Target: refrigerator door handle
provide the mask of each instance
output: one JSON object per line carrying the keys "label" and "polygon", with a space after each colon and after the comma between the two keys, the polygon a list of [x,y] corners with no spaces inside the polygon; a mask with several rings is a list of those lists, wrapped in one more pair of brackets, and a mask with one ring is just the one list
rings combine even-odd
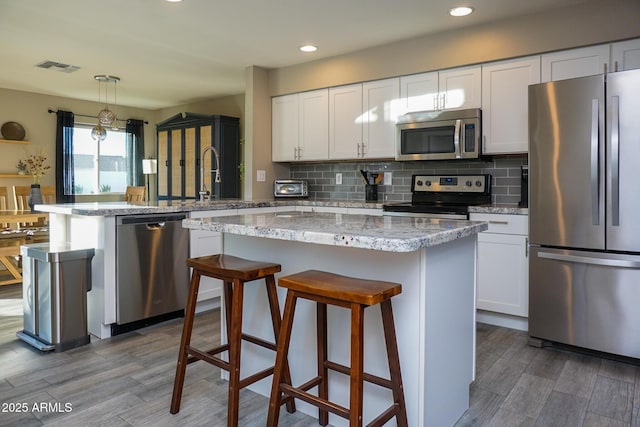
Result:
{"label": "refrigerator door handle", "polygon": [[634,260],[619,258],[621,259],[600,258],[588,256],[574,255],[562,253],[544,252],[539,252],[537,257],[541,258],[553,260],[586,264],[605,266],[609,267],[632,268],[640,269],[640,258],[636,258],[639,260]]}
{"label": "refrigerator door handle", "polygon": [[599,99],[592,99],[592,106],[591,129],[591,174],[592,216],[592,225],[600,225],[599,210],[600,203],[599,182]]}
{"label": "refrigerator door handle", "polygon": [[619,96],[612,96],[611,111],[611,174],[612,220],[612,226],[620,226],[619,216],[620,210],[620,189],[619,187],[620,183],[619,178],[620,173],[619,154],[620,150],[619,123]]}

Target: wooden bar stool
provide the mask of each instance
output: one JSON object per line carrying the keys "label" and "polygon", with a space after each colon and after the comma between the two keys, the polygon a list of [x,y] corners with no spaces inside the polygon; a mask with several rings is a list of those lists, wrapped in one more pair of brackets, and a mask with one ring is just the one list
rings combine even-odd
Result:
{"label": "wooden bar stool", "polygon": [[[401,293],[401,285],[396,283],[353,278],[315,270],[311,270],[279,278],[279,285],[288,289],[278,345],[267,423],[267,427],[275,427],[278,423],[280,407],[284,399],[291,397],[300,399],[319,408],[319,424],[328,425],[328,411],[350,420],[350,426],[362,426],[363,398],[363,385],[366,381],[392,390],[393,404],[372,421],[368,426],[381,426],[395,416],[397,425],[403,427],[407,427],[407,418],[392,309],[391,298]],[[317,309],[317,376],[297,387],[291,386],[286,370],[288,352],[296,302],[298,298],[315,301]],[[364,373],[364,308],[380,303],[391,380]],[[351,358],[349,367],[328,360],[327,337],[327,304],[343,307],[351,310]],[[345,374],[350,376],[350,398],[349,409],[328,401],[328,369]],[[309,394],[308,390],[318,385],[318,395]]]}
{"label": "wooden bar stool", "polygon": [[[281,264],[253,261],[227,255],[219,254],[187,259],[187,265],[193,268],[188,295],[175,378],[170,412],[174,414],[179,412],[185,376],[186,365],[199,360],[205,361],[229,372],[228,407],[228,426],[238,426],[239,390],[272,374],[275,366],[263,370],[241,380],[240,375],[241,345],[243,340],[276,351],[276,344],[269,342],[257,337],[242,333],[242,318],[244,283],[264,278],[268,297],[275,340],[277,342],[281,320],[274,275],[281,270]],[[190,344],[198,292],[201,275],[224,281],[224,290],[227,330],[227,344],[205,351],[194,348]],[[285,382],[290,382],[290,376],[286,359],[282,373]],[[285,402],[290,413],[295,411],[293,398]],[[218,355],[224,351],[228,352],[229,362],[222,360]]]}

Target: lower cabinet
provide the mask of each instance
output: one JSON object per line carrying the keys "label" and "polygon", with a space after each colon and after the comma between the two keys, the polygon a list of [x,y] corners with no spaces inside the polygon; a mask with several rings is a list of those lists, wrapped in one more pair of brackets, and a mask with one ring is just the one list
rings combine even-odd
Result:
{"label": "lower cabinet", "polygon": [[524,215],[494,214],[480,214],[472,213],[469,219],[489,222],[489,230],[478,234],[477,296],[477,309],[514,316],[528,317],[528,216]]}

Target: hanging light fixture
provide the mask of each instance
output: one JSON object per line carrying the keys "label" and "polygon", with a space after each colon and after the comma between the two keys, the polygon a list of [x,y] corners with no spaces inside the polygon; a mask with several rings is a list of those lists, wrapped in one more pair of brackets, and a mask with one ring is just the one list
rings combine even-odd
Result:
{"label": "hanging light fixture", "polygon": [[93,139],[97,141],[103,141],[107,135],[106,127],[112,127],[117,130],[117,118],[115,113],[109,109],[108,96],[108,87],[109,83],[113,83],[114,91],[114,106],[117,92],[117,84],[120,80],[119,77],[108,75],[95,75],[94,79],[98,81],[99,94],[98,98],[98,102],[102,102],[101,94],[102,92],[102,83],[105,83],[105,107],[97,114],[98,123],[92,130],[91,134]]}

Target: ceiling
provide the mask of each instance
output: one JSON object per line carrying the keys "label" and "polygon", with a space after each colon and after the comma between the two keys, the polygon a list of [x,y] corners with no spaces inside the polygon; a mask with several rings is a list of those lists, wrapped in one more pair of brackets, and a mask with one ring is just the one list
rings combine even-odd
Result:
{"label": "ceiling", "polygon": [[[163,0],[0,0],[0,87],[98,102],[98,84],[93,75],[106,74],[121,77],[117,87],[117,104],[149,109],[165,108],[215,97],[244,93],[245,68],[253,65],[268,68],[277,68],[347,53],[416,36],[459,28],[579,3],[586,0],[249,0],[185,0],[178,4]],[[473,6],[476,12],[466,18],[454,18],[447,15],[450,8],[461,4]],[[35,66],[47,60],[79,67],[77,71],[70,73]],[[312,54],[299,52],[298,47],[308,43],[316,44],[320,49]],[[109,102],[113,102],[113,93],[110,85]],[[102,102],[105,98],[103,85]]]}

